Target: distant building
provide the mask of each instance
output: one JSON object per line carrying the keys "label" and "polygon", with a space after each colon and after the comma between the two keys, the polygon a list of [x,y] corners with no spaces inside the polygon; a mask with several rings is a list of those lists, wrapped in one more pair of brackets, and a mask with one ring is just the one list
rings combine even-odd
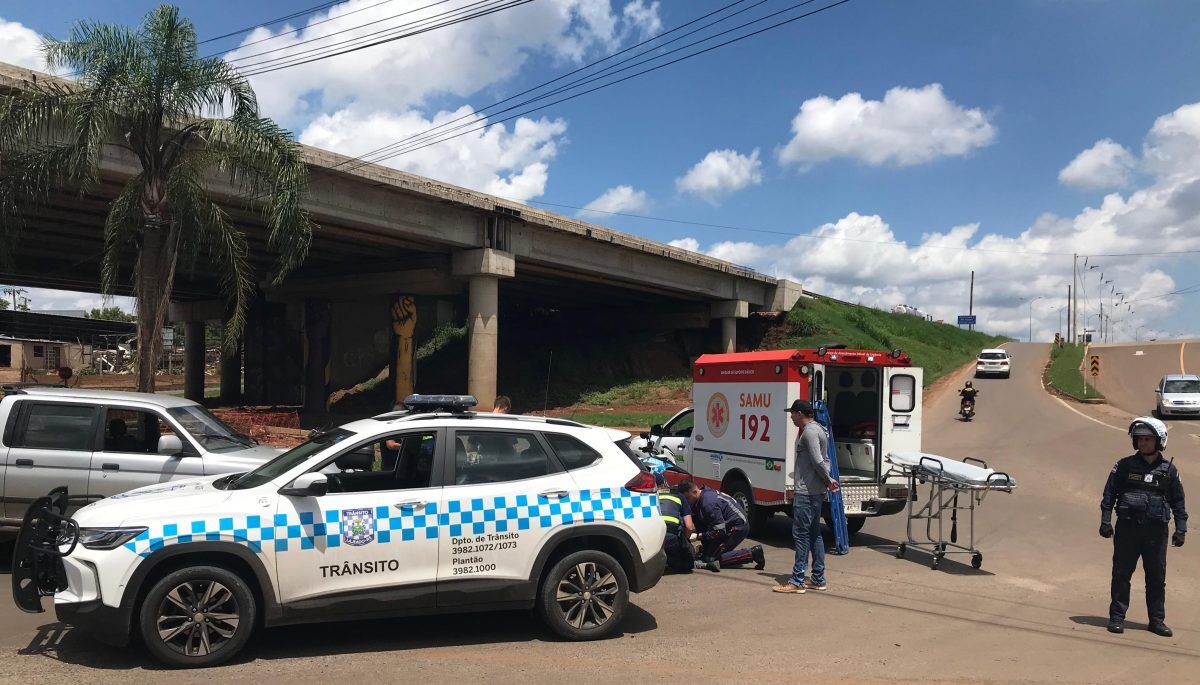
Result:
{"label": "distant building", "polygon": [[0,310],[0,382],[11,383],[21,382],[30,374],[52,374],[65,365],[75,370],[91,366],[93,353],[98,350],[113,349],[135,336],[136,327],[133,323],[91,319],[68,315],[8,310]]}

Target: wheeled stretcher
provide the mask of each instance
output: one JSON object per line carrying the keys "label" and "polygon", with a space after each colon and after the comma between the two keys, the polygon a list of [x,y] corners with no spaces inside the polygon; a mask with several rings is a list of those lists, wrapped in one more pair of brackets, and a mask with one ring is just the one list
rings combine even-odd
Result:
{"label": "wheeled stretcher", "polygon": [[[919,452],[888,453],[884,458],[892,467],[889,475],[901,475],[907,479],[910,495],[907,507],[907,540],[898,545],[897,556],[903,559],[908,548],[915,548],[930,553],[933,558],[931,567],[936,570],[946,554],[970,554],[972,566],[977,569],[982,565],[983,554],[975,547],[974,532],[974,511],[992,489],[1011,493],[1016,487],[1016,482],[1009,474],[992,469],[983,461],[971,458],[960,460]],[[967,512],[967,545],[958,544],[958,514],[961,510]],[[914,522],[925,521],[924,538],[914,538]],[[922,501],[919,489],[920,485],[928,485],[928,497]]]}

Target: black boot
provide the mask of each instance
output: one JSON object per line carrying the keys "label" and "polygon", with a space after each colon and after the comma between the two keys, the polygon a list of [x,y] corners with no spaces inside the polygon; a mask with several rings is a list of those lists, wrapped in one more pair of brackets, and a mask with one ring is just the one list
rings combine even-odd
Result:
{"label": "black boot", "polygon": [[1157,635],[1164,637],[1173,637],[1173,631],[1161,621],[1157,621],[1149,623],[1149,631]]}
{"label": "black boot", "polygon": [[760,545],[756,545],[751,548],[751,552],[755,563],[755,568],[758,570],[762,570],[765,566],[765,557],[763,547]]}
{"label": "black boot", "polygon": [[1124,631],[1123,620],[1114,618],[1109,621],[1107,628],[1108,632],[1116,634],[1122,634]]}

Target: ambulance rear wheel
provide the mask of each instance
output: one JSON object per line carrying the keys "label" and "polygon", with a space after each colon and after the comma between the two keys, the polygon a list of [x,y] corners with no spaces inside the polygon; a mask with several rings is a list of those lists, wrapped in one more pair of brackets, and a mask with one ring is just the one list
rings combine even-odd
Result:
{"label": "ambulance rear wheel", "polygon": [[559,636],[572,641],[596,640],[606,637],[616,630],[626,614],[629,598],[628,578],[621,566],[611,555],[595,550],[585,550],[570,554],[557,562],[544,577],[539,592],[538,611],[546,625]]}
{"label": "ambulance rear wheel", "polygon": [[214,566],[195,566],[178,570],[157,581],[150,589],[143,600],[138,621],[143,644],[160,662],[179,667],[209,667],[224,663],[238,654],[247,642],[255,625],[257,608],[253,593],[245,581],[231,570]]}
{"label": "ambulance rear wheel", "polygon": [[763,507],[754,504],[750,486],[742,480],[732,480],[723,486],[722,491],[734,498],[748,515],[749,532],[751,536],[761,533],[762,529],[771,513]]}

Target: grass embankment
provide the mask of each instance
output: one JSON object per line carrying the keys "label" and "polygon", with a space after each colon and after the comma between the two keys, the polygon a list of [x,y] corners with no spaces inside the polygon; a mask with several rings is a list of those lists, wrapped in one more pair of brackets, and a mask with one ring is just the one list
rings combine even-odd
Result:
{"label": "grass embankment", "polygon": [[1076,399],[1102,399],[1103,395],[1092,386],[1084,382],[1084,376],[1080,373],[1080,368],[1086,347],[1082,345],[1066,345],[1062,347],[1053,347],[1051,351],[1051,359],[1044,372],[1044,383],[1061,393]]}
{"label": "grass embankment", "polygon": [[814,348],[827,343],[843,343],[852,349],[870,349],[888,351],[898,348],[910,356],[914,366],[924,368],[924,385],[929,384],[974,359],[981,349],[995,346],[1010,339],[925,320],[911,315],[898,314],[817,298],[800,300],[787,316],[787,331],[781,340],[772,346],[782,349]]}
{"label": "grass embankment", "polygon": [[622,428],[635,427],[645,427],[666,422],[675,412],[648,408],[650,407],[677,406],[681,408],[690,404],[691,378],[667,378],[665,379],[637,381],[602,390],[584,393],[575,407],[562,415],[582,423]]}

